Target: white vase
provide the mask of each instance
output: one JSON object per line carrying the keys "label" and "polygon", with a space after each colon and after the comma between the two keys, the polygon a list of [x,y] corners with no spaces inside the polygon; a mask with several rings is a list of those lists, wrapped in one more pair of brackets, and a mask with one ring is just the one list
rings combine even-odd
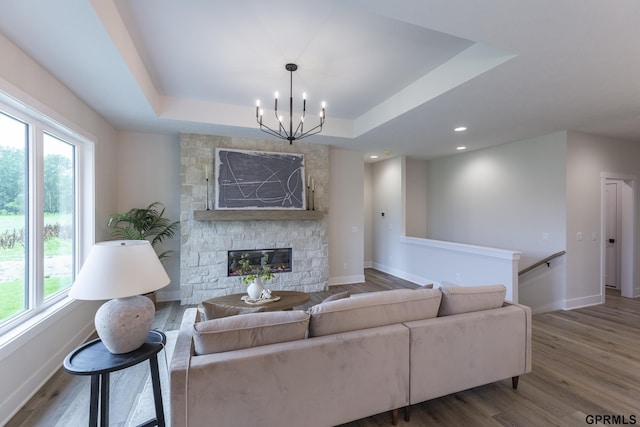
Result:
{"label": "white vase", "polygon": [[247,290],[247,291],[249,298],[256,299],[260,298],[261,294],[264,289],[264,287],[262,279],[258,277],[248,285]]}

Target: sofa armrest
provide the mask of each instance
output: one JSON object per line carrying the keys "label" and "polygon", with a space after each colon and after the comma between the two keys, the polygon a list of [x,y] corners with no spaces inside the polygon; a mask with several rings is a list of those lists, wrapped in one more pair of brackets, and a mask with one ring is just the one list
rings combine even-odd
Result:
{"label": "sofa armrest", "polygon": [[526,356],[525,365],[525,373],[531,372],[532,366],[532,350],[531,346],[532,340],[532,311],[530,307],[523,305],[509,302],[505,302],[505,306],[511,306],[516,307],[524,311],[525,320],[526,324],[526,347],[525,358]]}
{"label": "sofa armrest", "polygon": [[411,377],[411,404],[417,403],[474,387],[524,374],[531,371],[531,312],[528,307],[515,304],[511,304],[499,308],[404,323],[411,331],[410,369]]}
{"label": "sofa armrest", "polygon": [[188,382],[188,374],[192,356],[194,355],[194,347],[192,337],[193,324],[200,319],[200,314],[196,308],[190,308],[185,311],[177,338],[173,354],[170,365],[170,389],[171,411],[171,425],[177,426],[182,425],[186,425],[187,415],[187,395],[186,391]]}

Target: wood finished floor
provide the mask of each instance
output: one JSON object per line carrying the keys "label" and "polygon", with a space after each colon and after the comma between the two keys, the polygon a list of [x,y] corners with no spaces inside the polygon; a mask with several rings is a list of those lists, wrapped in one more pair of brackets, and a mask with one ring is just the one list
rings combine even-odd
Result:
{"label": "wood finished floor", "polygon": [[[640,424],[640,301],[620,297],[618,292],[607,290],[606,304],[577,310],[545,313],[533,317],[532,372],[520,378],[519,390],[512,390],[510,379],[432,400],[412,407],[410,422],[400,419],[398,426],[581,426],[594,425],[587,417],[591,415],[619,415],[618,424]],[[40,426],[82,426],[88,423],[89,378],[69,376],[61,370],[25,405],[6,426],[11,427]],[[145,365],[116,373],[112,378],[111,425],[124,426],[129,412],[142,388],[147,369]],[[332,287],[330,291],[314,293],[305,308],[318,302],[330,294],[346,289],[353,293],[416,286],[410,283],[368,268],[365,273],[366,283]],[[154,327],[163,330],[178,329],[185,307],[175,303],[159,303]],[[390,426],[390,414],[381,414],[342,425],[348,427]],[[439,361],[424,361],[431,364]]]}

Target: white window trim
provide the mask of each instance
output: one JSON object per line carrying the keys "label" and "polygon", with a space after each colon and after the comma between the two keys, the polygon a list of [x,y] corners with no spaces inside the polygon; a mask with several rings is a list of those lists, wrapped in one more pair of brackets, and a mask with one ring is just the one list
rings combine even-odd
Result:
{"label": "white window trim", "polygon": [[[77,126],[70,125],[66,119],[54,120],[55,114],[47,114],[50,110],[26,94],[20,94],[32,107],[19,100],[2,89],[9,84],[0,80],[0,106],[2,110],[26,122],[35,123],[30,128],[32,135],[41,138],[43,131],[73,143],[76,148],[75,171],[75,182],[77,190],[75,212],[76,218],[75,225],[77,238],[74,265],[77,274],[89,250],[95,242],[95,138]],[[22,336],[30,336],[30,330],[55,314],[69,306],[74,300],[67,296],[66,292],[42,304],[44,288],[39,283],[35,290],[39,295],[30,294],[31,302],[35,309],[18,315],[13,319],[0,326],[0,360],[11,342]],[[34,208],[28,211],[29,221],[41,221],[36,223],[44,224],[42,209],[43,197],[40,201],[32,200]],[[30,236],[29,257],[34,257],[36,249],[33,242],[39,242],[41,254],[43,250],[42,239],[37,236]],[[29,262],[29,275],[34,275],[43,270],[43,259],[35,257],[39,266]],[[43,160],[42,152],[29,155],[30,167],[38,166],[37,162]],[[29,197],[35,197],[34,179],[29,181]],[[43,173],[41,167],[35,169],[39,175]],[[36,181],[41,181],[43,177],[39,176]],[[42,144],[34,144],[41,149]],[[14,93],[18,90],[10,87]]]}

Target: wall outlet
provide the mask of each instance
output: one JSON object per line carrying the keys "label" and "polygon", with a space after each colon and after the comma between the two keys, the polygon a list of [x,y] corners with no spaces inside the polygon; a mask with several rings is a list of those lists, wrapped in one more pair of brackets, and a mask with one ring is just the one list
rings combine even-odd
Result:
{"label": "wall outlet", "polygon": [[577,232],[576,236],[576,240],[578,241],[582,241],[583,239],[583,232]]}

